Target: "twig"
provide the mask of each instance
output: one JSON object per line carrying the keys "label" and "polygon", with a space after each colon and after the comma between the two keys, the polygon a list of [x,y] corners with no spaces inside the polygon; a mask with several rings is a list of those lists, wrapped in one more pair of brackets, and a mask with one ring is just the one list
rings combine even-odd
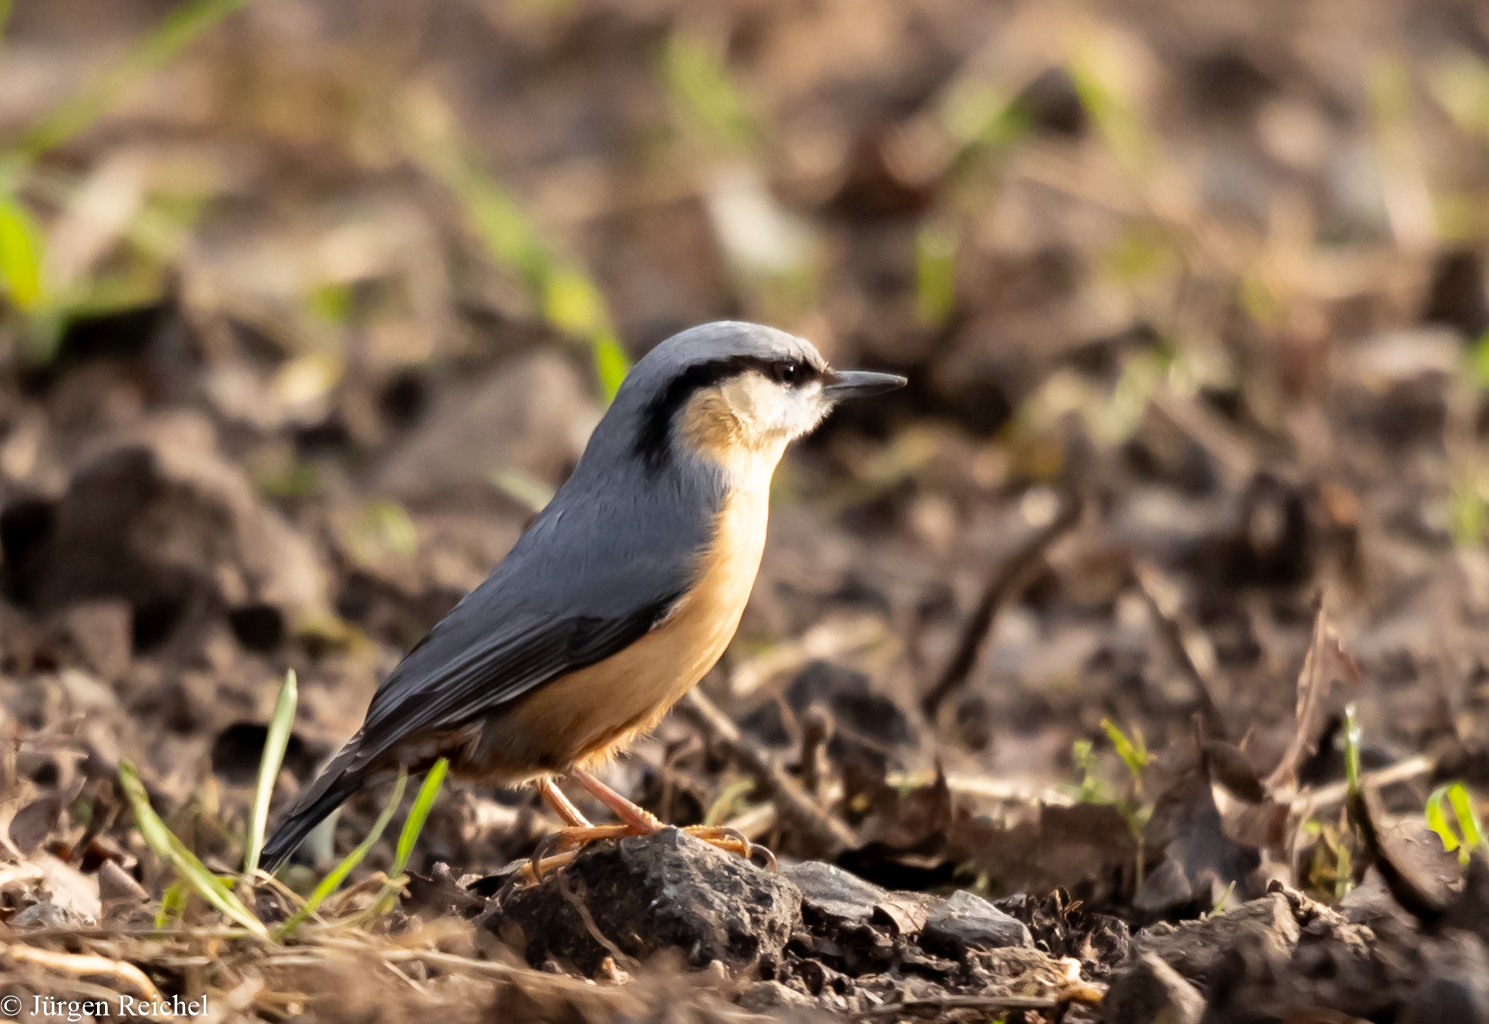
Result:
{"label": "twig", "polygon": [[857,845],[857,838],[850,828],[816,802],[797,781],[769,759],[758,747],[747,740],[729,718],[703,694],[694,688],[678,705],[711,739],[727,748],[735,761],[756,777],[757,781],[775,801],[779,810],[810,829],[815,839],[826,847],[829,855]]}
{"label": "twig", "polygon": [[136,966],[125,961],[118,961],[99,956],[68,953],[39,949],[23,944],[13,944],[0,948],[0,955],[15,962],[26,963],[73,976],[108,976],[130,987],[137,995],[151,1002],[161,1001],[161,993],[145,974]]}
{"label": "twig", "polygon": [[1207,735],[1225,739],[1223,720],[1214,701],[1214,692],[1221,681],[1217,658],[1208,636],[1183,613],[1176,586],[1157,566],[1138,558],[1132,565],[1132,573],[1160,626],[1160,632],[1180,665],[1190,677],[1200,702]]}
{"label": "twig", "polygon": [[[1383,768],[1363,773],[1360,777],[1361,787],[1376,790],[1391,784],[1430,774],[1436,767],[1438,758],[1425,754],[1419,754]],[[1290,802],[1289,809],[1291,814],[1303,821],[1321,808],[1336,805],[1345,801],[1348,795],[1348,783],[1342,780],[1322,787],[1301,793]]]}
{"label": "twig", "polygon": [[1048,547],[1078,522],[1082,504],[1075,494],[1068,493],[1062,497],[1060,510],[1051,521],[1026,539],[1023,545],[1002,565],[986,587],[978,604],[962,629],[955,651],[935,684],[922,700],[922,709],[927,719],[933,723],[944,700],[963,685],[975,664],[981,647],[992,626],[997,612],[1038,563]]}
{"label": "twig", "polygon": [[728,679],[729,692],[736,697],[745,697],[773,678],[797,670],[812,660],[831,658],[849,651],[873,646],[889,634],[883,620],[872,615],[843,620],[830,619],[813,627],[798,639],[780,643],[761,654],[745,660],[734,668]]}
{"label": "twig", "polygon": [[[103,986],[83,981],[73,976],[52,974],[41,971],[27,973],[24,980],[27,986],[34,986],[51,993],[83,996],[88,999],[108,1005],[116,1004],[119,994],[113,990]],[[149,1019],[164,1021],[175,1021],[175,1016],[156,1012],[141,1015]]]}
{"label": "twig", "polygon": [[[944,776],[945,787],[953,794],[1009,803],[1063,807],[1073,806],[1077,801],[1071,796],[1052,785],[1045,785],[1028,779],[1000,778],[964,773],[949,773]],[[931,781],[931,776],[914,773],[892,772],[886,775],[885,782],[889,787],[920,787]]]}
{"label": "twig", "polygon": [[150,940],[161,942],[200,939],[257,939],[258,937],[246,929],[217,927],[203,928],[182,927],[165,930],[154,928],[94,928],[53,927],[26,931],[23,937],[29,944],[44,939],[98,939],[107,940],[124,938]]}
{"label": "twig", "polygon": [[916,1015],[933,1010],[939,1015],[951,1010],[970,1009],[1002,1010],[1007,1009],[1050,1010],[1060,1007],[1060,1000],[1052,998],[1023,996],[946,996],[941,998],[914,1000],[888,1004],[856,1013],[854,1019],[865,1019],[906,1015]]}
{"label": "twig", "polygon": [[561,895],[578,913],[586,929],[594,940],[608,951],[617,963],[622,963],[633,967],[639,966],[637,961],[622,950],[612,941],[602,933],[584,901],[583,880],[574,877],[572,889],[569,883],[567,874],[560,874],[555,882]]}

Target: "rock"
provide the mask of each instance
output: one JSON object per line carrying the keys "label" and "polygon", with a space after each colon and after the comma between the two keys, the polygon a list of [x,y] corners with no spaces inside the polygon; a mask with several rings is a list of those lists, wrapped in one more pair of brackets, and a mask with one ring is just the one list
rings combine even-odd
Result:
{"label": "rock", "polygon": [[[488,925],[536,966],[549,959],[570,963],[586,976],[592,976],[611,951],[593,936],[592,930],[626,954],[643,961],[662,949],[677,948],[691,966],[702,968],[717,959],[733,970],[749,969],[763,959],[779,956],[800,916],[802,894],[792,882],[670,827],[654,835],[589,845],[575,860],[537,885],[513,889],[503,899]],[[587,907],[589,921],[578,907]]]}
{"label": "rock", "polygon": [[[326,609],[325,575],[313,545],[259,499],[245,474],[216,454],[216,436],[209,423],[192,413],[158,417],[107,444],[82,463],[56,507],[53,528],[35,541],[45,549],[37,558],[36,602],[42,609],[58,609],[103,598],[119,598],[132,605],[131,630],[135,648],[167,638],[176,622],[195,608],[267,604],[280,608],[290,620]],[[92,656],[112,660],[118,653],[101,647]]]}
{"label": "rock", "polygon": [[61,611],[45,629],[42,645],[61,661],[70,661],[80,665],[102,680],[111,681],[120,677],[127,671],[132,651],[132,610],[128,602],[117,598],[104,598],[80,602]]}
{"label": "rock", "polygon": [[1140,957],[1121,971],[1114,977],[1102,1002],[1103,1020],[1108,1024],[1151,1024],[1157,1020],[1167,1024],[1198,1024],[1205,1010],[1205,998],[1175,970],[1154,954],[1149,953]]}
{"label": "rock", "polygon": [[96,919],[84,915],[66,906],[48,901],[43,901],[24,908],[9,921],[10,926],[18,931],[60,928],[90,928],[97,924]]}
{"label": "rock", "polygon": [[491,476],[497,471],[516,470],[546,484],[557,485],[581,452],[600,414],[572,364],[553,351],[538,351],[494,368],[467,393],[446,395],[433,412],[391,455],[378,478],[378,490],[413,507],[489,501],[496,493]]}
{"label": "rock", "polygon": [[[802,922],[807,928],[793,935],[791,950],[823,961],[807,960],[796,973],[806,982],[808,990],[815,994],[821,990],[825,965],[855,976],[885,970],[894,960],[897,948],[894,936],[920,930],[918,926],[902,932],[890,912],[899,910],[895,895],[831,864],[816,861],[790,862],[781,871],[803,891]],[[927,897],[938,906],[942,901],[935,897]],[[925,913],[921,913],[918,921],[923,924]]]}
{"label": "rock", "polygon": [[783,864],[779,872],[801,890],[803,919],[810,925],[828,924],[863,923],[871,919],[878,904],[890,896],[886,890],[865,881],[833,865],[818,861],[801,861]]}
{"label": "rock", "polygon": [[1205,1024],[1255,1024],[1259,1021],[1289,1020],[1306,1010],[1327,1006],[1343,1019],[1396,1020],[1404,998],[1417,988],[1422,969],[1415,932],[1404,935],[1394,928],[1381,932],[1349,923],[1344,915],[1290,890],[1282,890],[1295,925],[1301,925],[1299,939],[1290,947],[1286,934],[1290,929],[1267,914],[1252,914],[1222,933],[1189,936],[1202,946],[1219,937],[1224,944],[1208,975]]}
{"label": "rock", "polygon": [[1009,946],[1032,946],[1032,938],[1026,926],[993,906],[985,900],[966,890],[960,890],[928,916],[921,932],[920,945],[928,951],[957,958],[963,956],[968,949],[992,949]]}
{"label": "rock", "polygon": [[1362,879],[1335,907],[1350,923],[1376,927],[1388,922],[1405,929],[1416,928],[1416,919],[1395,901],[1378,868],[1373,864],[1366,871]]}
{"label": "rock", "polygon": [[1272,893],[1264,897],[1244,903],[1233,910],[1176,925],[1160,924],[1141,931],[1134,941],[1134,952],[1138,955],[1154,954],[1190,982],[1204,989],[1208,987],[1213,973],[1240,933],[1254,928],[1266,936],[1281,960],[1288,959],[1298,944],[1300,931],[1289,901],[1282,893]]}
{"label": "rock", "polygon": [[1489,958],[1482,943],[1474,935],[1455,931],[1436,944],[1426,958],[1430,973],[1411,996],[1401,1020],[1403,1024],[1444,1024],[1449,1021],[1465,1024],[1489,1024]]}

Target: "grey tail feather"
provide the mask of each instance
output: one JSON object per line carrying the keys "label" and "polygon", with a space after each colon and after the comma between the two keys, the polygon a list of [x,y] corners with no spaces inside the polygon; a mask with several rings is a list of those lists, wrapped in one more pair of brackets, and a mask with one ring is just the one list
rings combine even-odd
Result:
{"label": "grey tail feather", "polygon": [[355,752],[349,743],[332,761],[321,775],[304,793],[264,846],[259,862],[265,871],[272,873],[280,867],[319,824],[362,786],[362,772],[350,770],[345,764]]}

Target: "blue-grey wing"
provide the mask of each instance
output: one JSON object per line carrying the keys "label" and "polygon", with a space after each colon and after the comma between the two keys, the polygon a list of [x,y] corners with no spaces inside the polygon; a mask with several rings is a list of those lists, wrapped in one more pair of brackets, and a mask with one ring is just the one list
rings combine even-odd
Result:
{"label": "blue-grey wing", "polygon": [[653,627],[679,595],[673,593],[648,602],[627,615],[611,618],[584,616],[542,620],[525,620],[499,627],[470,643],[457,638],[456,631],[432,634],[378,687],[357,742],[357,763],[374,764],[406,737],[450,730],[495,711],[554,679],[606,659],[633,643]]}
{"label": "blue-grey wing", "polygon": [[488,579],[465,597],[391,673],[377,690],[356,743],[355,767],[377,763],[405,737],[454,729],[495,711],[553,680],[616,654],[649,631],[691,586],[698,556],[708,543],[708,516],[669,517],[666,508],[707,509],[707,500],[655,502],[656,493],[637,495],[631,508],[618,505],[624,496],[611,491],[608,500],[565,501],[562,494],[537,520]]}

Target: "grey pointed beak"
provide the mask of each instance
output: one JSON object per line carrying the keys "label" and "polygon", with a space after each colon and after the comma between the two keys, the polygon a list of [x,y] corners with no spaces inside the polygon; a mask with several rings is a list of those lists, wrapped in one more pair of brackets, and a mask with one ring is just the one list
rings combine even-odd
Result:
{"label": "grey pointed beak", "polygon": [[898,375],[868,371],[832,371],[824,382],[823,395],[834,402],[846,399],[870,396],[896,389],[907,384],[907,378]]}

